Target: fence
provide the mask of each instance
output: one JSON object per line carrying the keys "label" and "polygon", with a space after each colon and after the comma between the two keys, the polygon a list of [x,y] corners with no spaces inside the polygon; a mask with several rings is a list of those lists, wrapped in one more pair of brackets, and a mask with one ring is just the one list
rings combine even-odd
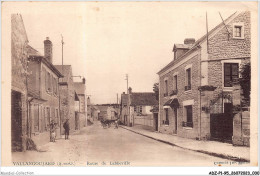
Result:
{"label": "fence", "polygon": [[153,127],[153,117],[152,115],[148,115],[146,116],[135,116],[134,119],[134,124],[137,125],[143,125]]}

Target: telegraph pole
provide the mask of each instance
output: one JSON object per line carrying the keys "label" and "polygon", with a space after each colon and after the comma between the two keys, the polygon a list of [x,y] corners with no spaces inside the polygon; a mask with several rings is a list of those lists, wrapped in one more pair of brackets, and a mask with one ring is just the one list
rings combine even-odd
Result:
{"label": "telegraph pole", "polygon": [[126,74],[127,88],[127,97],[128,95],[127,102],[127,118],[128,116],[127,121],[127,126],[131,125],[130,124],[130,96],[128,86],[128,74]]}
{"label": "telegraph pole", "polygon": [[[63,137],[61,136],[62,134],[62,125],[63,121],[62,123],[61,112],[61,103],[60,94],[60,90],[59,92],[59,110],[60,124],[60,137]],[[61,38],[62,38],[61,42],[62,46],[62,76],[63,74],[63,44],[64,46],[63,37],[61,33]],[[62,80],[63,82],[63,78],[61,78]],[[64,114],[63,117],[64,119]],[[59,81],[59,78],[58,79]]]}
{"label": "telegraph pole", "polygon": [[64,46],[63,36],[61,34],[62,41],[61,39],[62,47],[62,75],[63,73],[63,44]]}

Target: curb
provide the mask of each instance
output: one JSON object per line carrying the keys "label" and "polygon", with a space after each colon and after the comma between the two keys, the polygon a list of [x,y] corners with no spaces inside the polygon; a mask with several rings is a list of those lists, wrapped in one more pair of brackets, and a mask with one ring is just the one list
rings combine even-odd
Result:
{"label": "curb", "polygon": [[231,156],[232,155],[228,155],[217,153],[201,150],[197,150],[183,147],[167,141],[152,137],[130,129],[126,128],[122,126],[118,126],[120,127],[127,130],[143,136],[160,142],[173,146],[183,149],[192,151],[201,153],[216,157],[221,157],[219,158],[227,159],[238,162],[250,162],[250,160],[244,158]]}

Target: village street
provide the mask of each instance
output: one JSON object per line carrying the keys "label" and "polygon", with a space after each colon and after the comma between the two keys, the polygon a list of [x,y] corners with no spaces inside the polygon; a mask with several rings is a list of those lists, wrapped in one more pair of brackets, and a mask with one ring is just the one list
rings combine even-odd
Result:
{"label": "village street", "polygon": [[30,151],[22,152],[17,152],[13,153],[13,161],[44,162],[55,162],[55,166],[59,165],[59,163],[63,166],[125,166],[152,166],[150,165],[159,166],[187,166],[187,163],[192,163],[193,165],[208,166],[214,166],[214,162],[222,162],[229,161],[219,158],[210,156],[203,154],[182,149],[165,144],[142,136],[131,132],[122,128],[116,129],[112,126],[106,130],[102,128],[99,121],[97,121],[91,126],[86,127],[80,131],[71,135],[70,140],[61,139],[54,143],[48,143],[43,146],[39,146],[40,150],[46,150],[43,152]]}

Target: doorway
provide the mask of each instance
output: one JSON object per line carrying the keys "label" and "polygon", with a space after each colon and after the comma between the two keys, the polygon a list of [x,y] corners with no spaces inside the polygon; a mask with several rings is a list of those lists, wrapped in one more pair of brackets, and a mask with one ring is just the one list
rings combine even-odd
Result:
{"label": "doorway", "polygon": [[154,113],[153,116],[154,114],[154,127],[155,131],[158,131],[158,113]]}
{"label": "doorway", "polygon": [[177,109],[175,106],[173,110],[174,112],[174,127],[173,134],[177,134]]}
{"label": "doorway", "polygon": [[12,147],[12,151],[22,151],[22,106],[21,97],[21,93],[16,91],[12,91],[11,96],[11,137]]}

